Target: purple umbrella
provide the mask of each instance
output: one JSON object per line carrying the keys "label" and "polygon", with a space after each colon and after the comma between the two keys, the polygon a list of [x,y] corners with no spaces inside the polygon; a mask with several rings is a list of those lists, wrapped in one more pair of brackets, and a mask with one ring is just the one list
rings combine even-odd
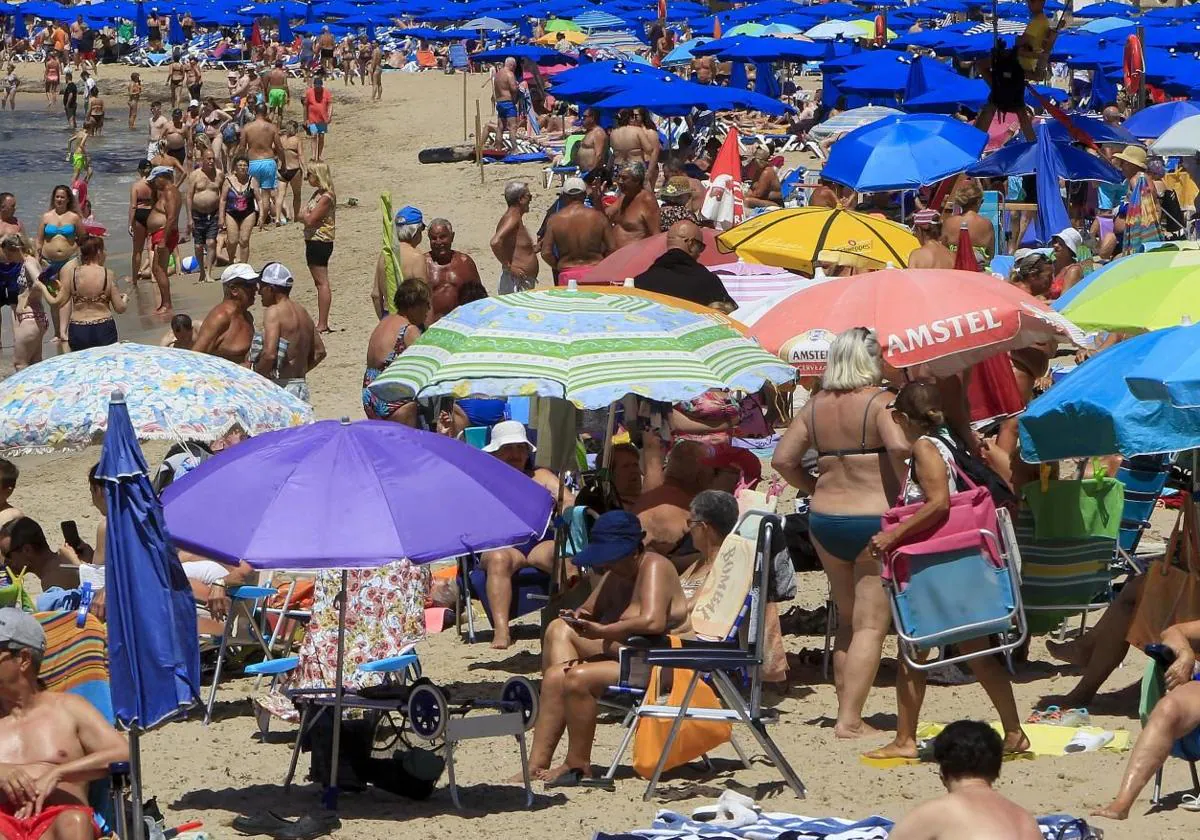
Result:
{"label": "purple umbrella", "polygon": [[[162,498],[168,532],[176,546],[230,562],[244,560],[257,568],[342,569],[334,713],[334,721],[342,720],[346,568],[379,566],[403,558],[419,564],[467,553],[521,544],[546,532],[553,505],[551,494],[533,480],[494,457],[451,438],[384,421],[343,421],[325,421],[263,434],[205,462],[166,488]],[[334,726],[330,780],[324,799],[327,808],[337,808],[337,778],[341,726]]]}
{"label": "purple umbrella", "polygon": [[167,488],[162,494],[168,530],[175,545],[226,562],[244,561],[261,569],[369,568],[407,557],[414,563],[425,563],[468,553],[520,544],[545,533],[554,500],[544,488],[498,459],[451,438],[384,421],[327,421],[260,435],[206,462]]}

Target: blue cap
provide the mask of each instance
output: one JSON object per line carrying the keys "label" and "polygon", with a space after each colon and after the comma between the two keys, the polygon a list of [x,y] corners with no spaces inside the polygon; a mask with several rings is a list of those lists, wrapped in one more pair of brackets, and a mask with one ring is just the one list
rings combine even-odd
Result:
{"label": "blue cap", "polygon": [[639,519],[631,513],[619,510],[608,512],[599,517],[591,529],[588,540],[588,545],[570,560],[574,565],[582,568],[607,566],[633,554],[641,544],[645,534]]}
{"label": "blue cap", "polygon": [[395,212],[394,223],[398,225],[424,224],[423,215],[420,210],[412,206],[406,206]]}

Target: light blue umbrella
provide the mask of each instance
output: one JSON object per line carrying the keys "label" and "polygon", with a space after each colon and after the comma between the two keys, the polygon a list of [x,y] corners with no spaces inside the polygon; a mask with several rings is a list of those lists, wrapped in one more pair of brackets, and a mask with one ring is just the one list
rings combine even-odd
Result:
{"label": "light blue umbrella", "polygon": [[142,826],[139,735],[187,710],[199,700],[200,668],[195,603],[192,590],[167,533],[162,509],[149,480],[149,469],[135,436],[123,393],[114,392],[110,401],[107,428],[95,477],[103,484],[106,507],[105,576],[107,636],[112,703],[116,722],[129,730],[135,826]]}
{"label": "light blue umbrella", "polygon": [[1137,138],[1147,140],[1158,138],[1170,128],[1184,119],[1200,114],[1200,102],[1195,101],[1181,100],[1153,105],[1133,114],[1124,122],[1123,127]]}
{"label": "light blue umbrella", "polygon": [[1111,33],[1118,30],[1125,29],[1133,30],[1138,25],[1134,22],[1125,18],[1115,17],[1103,17],[1091,20],[1079,27],[1079,31],[1094,34],[1100,34]]}
{"label": "light blue umbrella", "polygon": [[835,143],[822,173],[825,178],[851,187],[860,192],[875,192],[918,188],[962,172],[978,160],[987,141],[986,133],[953,118],[939,115],[901,115],[889,117],[850,132]]}
{"label": "light blue umbrella", "polygon": [[1142,361],[1162,351],[1178,332],[1195,328],[1173,327],[1136,336],[1105,350],[1082,364],[1029,405],[1019,421],[1022,458],[1031,463],[1120,453],[1125,456],[1165,453],[1200,447],[1200,410],[1179,409],[1161,400],[1139,400],[1126,383],[1125,377],[1135,372]]}
{"label": "light blue umbrella", "polygon": [[691,61],[694,56],[692,51],[697,47],[705,45],[713,39],[710,38],[696,38],[678,45],[662,59],[662,64],[677,64]]}
{"label": "light blue umbrella", "polygon": [[463,29],[492,31],[506,31],[512,28],[511,25],[492,17],[479,17],[466,22],[462,26]]}
{"label": "light blue umbrella", "polygon": [[1161,339],[1156,346],[1156,353],[1148,355],[1126,375],[1125,380],[1133,394],[1143,400],[1159,400],[1181,409],[1200,409],[1200,324],[1169,330],[1171,334]]}

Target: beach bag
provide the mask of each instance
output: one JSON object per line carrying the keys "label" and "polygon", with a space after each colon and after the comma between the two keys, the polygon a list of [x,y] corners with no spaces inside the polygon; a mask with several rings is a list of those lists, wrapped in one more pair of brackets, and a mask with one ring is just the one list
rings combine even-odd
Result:
{"label": "beach bag", "polygon": [[1140,649],[1160,641],[1163,630],[1174,624],[1200,619],[1200,537],[1197,533],[1197,523],[1193,505],[1188,504],[1182,509],[1169,540],[1164,558],[1152,560],[1146,573],[1144,587],[1126,638],[1129,643]]}
{"label": "beach bag", "polygon": [[946,434],[935,433],[935,437],[948,447],[954,459],[956,467],[975,484],[986,488],[996,507],[1003,507],[1014,511],[1018,506],[1018,500],[1007,482],[985,462],[971,454],[956,438]]}
{"label": "beach bag", "polygon": [[1041,540],[1101,537],[1115,540],[1118,536],[1124,504],[1124,485],[1115,479],[1106,477],[1104,470],[1097,465],[1094,478],[1078,480],[1056,480],[1044,479],[1027,483],[1021,488],[1022,495],[1034,517],[1036,539]]}
{"label": "beach bag", "polygon": [[[732,723],[684,719],[663,768],[667,770],[684,765],[731,739]],[[661,756],[674,720],[643,718],[638,721],[633,744],[633,769],[642,778],[648,779],[652,776]],[[666,705],[677,707],[682,703],[693,674],[691,670],[673,669],[673,681]],[[689,709],[721,709],[722,705],[711,687],[702,680],[697,683]],[[646,696],[652,700],[658,696],[661,667],[653,667],[646,688]],[[679,638],[670,637],[671,648],[682,647]]]}
{"label": "beach bag", "polygon": [[[966,534],[978,535],[982,529],[996,535],[997,527],[996,506],[988,489],[974,482],[956,463],[953,468],[961,485],[965,485],[967,489],[950,493],[949,508],[945,518],[922,531],[910,535],[891,549],[889,557],[894,557],[901,548],[906,548],[910,553],[936,549],[937,545],[958,545]],[[909,504],[897,504],[884,513],[882,520],[884,532],[892,530],[911,518],[926,502],[922,501]],[[994,555],[995,549],[991,542],[983,542],[989,555]]]}

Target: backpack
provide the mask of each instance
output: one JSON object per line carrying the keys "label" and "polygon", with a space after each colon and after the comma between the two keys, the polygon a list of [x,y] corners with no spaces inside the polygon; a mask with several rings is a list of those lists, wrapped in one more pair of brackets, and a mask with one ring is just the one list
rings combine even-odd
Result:
{"label": "backpack", "polygon": [[959,469],[976,485],[986,487],[996,507],[1004,507],[1012,511],[1016,511],[1019,500],[1006,481],[981,459],[974,456],[953,435],[935,434],[935,436],[948,447]]}

